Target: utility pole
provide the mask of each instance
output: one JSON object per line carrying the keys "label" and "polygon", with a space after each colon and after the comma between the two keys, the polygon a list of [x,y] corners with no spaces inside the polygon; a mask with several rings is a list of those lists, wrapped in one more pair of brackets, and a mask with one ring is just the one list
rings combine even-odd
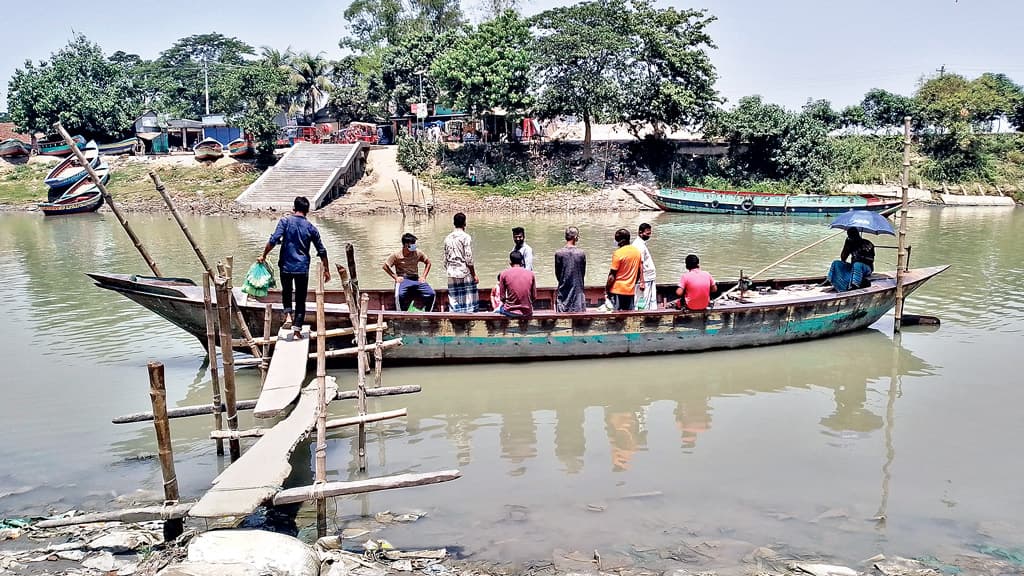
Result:
{"label": "utility pole", "polygon": [[208,65],[208,58],[204,57],[203,61],[204,79],[205,107],[205,112],[208,116],[210,112],[209,97],[209,88]]}
{"label": "utility pole", "polygon": [[[419,77],[419,103],[417,108],[424,106],[423,97],[423,88],[422,81],[425,70],[419,70],[415,72]],[[421,140],[423,135],[425,114],[418,114],[420,117],[420,134]]]}

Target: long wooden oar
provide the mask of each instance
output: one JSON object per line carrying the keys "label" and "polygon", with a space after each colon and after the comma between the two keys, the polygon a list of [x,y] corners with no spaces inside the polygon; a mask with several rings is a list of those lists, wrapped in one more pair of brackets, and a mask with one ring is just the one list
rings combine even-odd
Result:
{"label": "long wooden oar", "polygon": [[[752,279],[759,276],[768,270],[808,250],[829,240],[846,232],[846,230],[841,230],[832,234],[798,250],[793,252],[761,269],[747,278]],[[734,287],[719,295],[714,300],[722,299],[739,288],[742,278],[741,278]],[[900,208],[898,206],[885,210],[879,215],[888,216]]]}

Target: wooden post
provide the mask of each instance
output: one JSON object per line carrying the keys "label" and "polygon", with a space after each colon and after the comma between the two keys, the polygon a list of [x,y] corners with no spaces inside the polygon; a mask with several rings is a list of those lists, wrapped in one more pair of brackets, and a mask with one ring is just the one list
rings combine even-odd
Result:
{"label": "wooden post", "polygon": [[352,292],[355,298],[358,298],[359,288],[358,277],[354,252],[354,246],[350,243],[346,243],[345,249],[347,265],[352,288]]}
{"label": "wooden post", "polygon": [[[326,326],[324,302],[324,274],[325,270],[321,261],[317,269],[318,280],[316,290],[317,353],[316,374],[318,389],[318,405],[316,446],[315,453],[315,484],[326,484],[326,457],[327,453],[326,436],[327,401],[326,396]],[[318,537],[324,537],[327,531],[326,510],[326,500],[322,496],[317,498],[317,523]]]}
{"label": "wooden post", "polygon": [[[203,275],[204,299],[204,312],[206,324],[207,349],[209,361],[213,394],[212,405],[216,430],[221,430],[223,426],[221,402],[221,392],[216,351],[215,317],[212,303],[210,281],[210,275],[207,271]],[[224,453],[223,440],[216,439],[216,454],[221,457]]]}
{"label": "wooden post", "polygon": [[129,224],[126,218],[116,204],[105,186],[76,144],[61,123],[57,122],[52,126],[64,139],[79,162],[85,169],[92,181],[100,191],[105,201],[112,211],[155,276],[162,276],[159,268]]}
{"label": "wooden post", "polygon": [[393,178],[392,181],[399,203],[403,219],[406,215],[404,202],[401,193],[400,185],[397,179]]}
{"label": "wooden post", "polygon": [[[162,363],[150,361],[148,366],[150,385],[150,393],[154,416],[154,425],[158,447],[158,451],[161,467],[165,500],[165,506],[178,504],[179,497],[178,483],[174,466],[172,444],[167,413],[164,367]],[[180,518],[164,520],[163,535],[165,541],[170,541],[183,534],[183,522]]]}
{"label": "wooden post", "polygon": [[273,308],[272,304],[266,303],[264,311],[264,336],[262,349],[263,353],[260,360],[261,382],[265,382],[269,367],[270,355],[270,345],[272,334],[271,336]]}
{"label": "wooden post", "polygon": [[894,333],[899,333],[901,329],[904,301],[903,278],[906,266],[907,258],[906,241],[908,209],[908,196],[910,161],[910,152],[911,140],[910,135],[911,117],[907,115],[904,119],[904,140],[902,181],[901,185],[902,201],[899,213],[900,217],[898,236],[898,257],[896,279],[896,294],[894,328]]}
{"label": "wooden post", "polygon": [[378,311],[377,320],[375,345],[374,349],[375,371],[374,387],[379,388],[382,384],[382,372],[383,352],[381,345],[383,342],[383,311]]}
{"label": "wooden post", "polygon": [[[228,430],[238,430],[236,403],[235,374],[232,343],[230,287],[227,278],[220,277],[215,280],[217,292],[218,314],[221,336],[221,348]],[[228,442],[232,462],[236,460],[241,456],[239,443],[237,439],[233,439]]]}
{"label": "wooden post", "polygon": [[[361,417],[367,413],[366,390],[366,380],[365,375],[368,368],[367,363],[368,356],[365,352],[366,342],[366,334],[368,295],[364,293],[360,297],[359,318],[357,337],[357,346],[359,350],[357,354],[358,363],[357,386],[357,403],[358,413]],[[366,424],[361,422],[358,426],[358,462],[360,471],[366,471]]]}

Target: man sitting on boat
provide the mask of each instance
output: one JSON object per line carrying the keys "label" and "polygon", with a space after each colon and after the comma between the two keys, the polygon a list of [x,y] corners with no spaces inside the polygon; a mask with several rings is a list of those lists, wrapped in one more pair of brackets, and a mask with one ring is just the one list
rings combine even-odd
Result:
{"label": "man sitting on boat", "polygon": [[680,297],[679,304],[690,310],[706,310],[710,303],[710,294],[717,291],[717,286],[711,274],[700,269],[698,256],[691,254],[686,257],[685,262],[687,272],[682,275],[676,293]]}
{"label": "man sitting on boat", "polygon": [[[840,259],[833,261],[828,272],[827,278],[835,290],[841,292],[870,286],[870,275],[872,274],[875,255],[875,249],[873,243],[861,237],[859,230],[852,227],[847,230],[848,236],[844,244]],[[851,262],[845,262],[849,258]]]}
{"label": "man sitting on boat", "polygon": [[[395,294],[397,310],[406,311],[416,298],[420,299],[428,312],[433,309],[436,293],[425,280],[431,268],[431,261],[426,255],[417,249],[417,237],[410,233],[404,233],[401,239],[402,247],[399,251],[388,256],[382,267],[387,274],[395,281]],[[425,263],[422,277],[419,273],[419,262]]]}
{"label": "man sitting on boat", "polygon": [[499,274],[497,288],[501,304],[496,311],[503,315],[513,317],[530,317],[533,312],[533,303],[537,296],[535,276],[533,272],[524,267],[524,257],[519,251],[513,250],[509,256],[510,267]]}

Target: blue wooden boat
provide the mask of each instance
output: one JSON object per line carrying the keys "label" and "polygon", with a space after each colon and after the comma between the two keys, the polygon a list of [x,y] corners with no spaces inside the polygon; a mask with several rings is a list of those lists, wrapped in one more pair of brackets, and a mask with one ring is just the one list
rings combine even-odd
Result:
{"label": "blue wooden boat", "polygon": [[688,187],[678,188],[664,188],[654,192],[646,192],[652,201],[665,211],[722,214],[788,216],[834,216],[854,209],[881,212],[899,205],[901,200],[866,194],[849,195],[788,194],[717,190]]}
{"label": "blue wooden boat", "polygon": [[99,150],[101,155],[117,155],[133,153],[141,147],[138,139],[134,137],[120,141],[107,144],[99,144]]}
{"label": "blue wooden boat", "polygon": [[31,152],[31,146],[18,139],[8,139],[0,142],[0,157],[9,157],[26,156]]}
{"label": "blue wooden boat", "polygon": [[[64,139],[56,140],[38,142],[39,155],[63,156],[70,153],[70,149]],[[72,139],[76,144],[79,149],[83,149],[86,144],[85,138],[79,135],[75,135]]]}
{"label": "blue wooden boat", "polygon": [[[93,181],[87,177],[73,184],[64,195],[54,201],[38,204],[39,209],[47,216],[62,215],[97,211],[103,203],[102,193]],[[105,164],[101,164],[94,170],[102,183],[106,184],[109,179],[110,168]]]}
{"label": "blue wooden boat", "polygon": [[[896,275],[875,273],[869,287],[838,293],[822,287],[823,277],[785,278],[755,282],[751,291],[732,293],[739,298],[717,300],[711,309],[700,311],[665,309],[608,313],[595,308],[604,300],[604,286],[586,287],[587,312],[561,313],[554,309],[557,288],[539,288],[533,317],[511,318],[486,310],[491,290],[480,289],[479,300],[485,311],[474,313],[396,311],[394,289],[366,290],[370,318],[381,312],[387,324],[386,337],[402,337],[403,345],[387,352],[389,362],[419,363],[496,362],[690,352],[769,345],[827,337],[867,328],[895,306],[896,297]],[[89,273],[99,287],[118,292],[196,337],[203,346],[207,345],[203,290],[190,280],[111,274]],[[235,288],[235,300],[252,333],[262,333],[267,304],[272,305],[271,333],[275,333],[282,323],[281,292],[275,289],[265,297],[251,297]],[[342,290],[326,290],[325,297],[326,328],[351,328],[351,322]],[[904,294],[909,294],[949,266],[912,269],[903,274]],[[326,339],[329,349],[351,347],[351,336]],[[658,300],[675,297],[675,284],[657,285]],[[720,281],[717,286],[722,293],[735,286],[736,281]],[[437,288],[437,303],[447,302],[446,289]],[[237,350],[249,351],[241,344]]]}
{"label": "blue wooden boat", "polygon": [[[44,181],[46,185],[52,189],[66,190],[73,184],[83,179],[87,174],[85,167],[81,165],[76,155],[71,154],[60,162],[49,172]],[[82,151],[90,166],[95,168],[99,163],[99,152],[98,147],[94,141],[90,141]]]}

